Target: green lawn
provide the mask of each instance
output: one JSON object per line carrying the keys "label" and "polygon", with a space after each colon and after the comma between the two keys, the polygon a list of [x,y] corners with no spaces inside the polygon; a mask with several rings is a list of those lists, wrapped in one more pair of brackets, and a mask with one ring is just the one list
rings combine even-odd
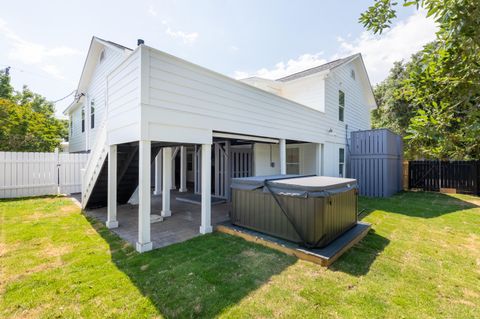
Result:
{"label": "green lawn", "polygon": [[223,234],[214,234],[198,237],[186,242],[141,255],[99,223],[85,217],[69,198],[55,197],[0,201],[1,230],[0,253],[0,317],[71,317],[131,318],[146,317],[292,317],[431,318],[465,318],[480,317],[480,208],[468,202],[480,198],[426,193],[404,193],[388,199],[361,199],[360,204],[365,211],[364,220],[373,224],[373,229],[362,242],[350,250],[329,269]]}

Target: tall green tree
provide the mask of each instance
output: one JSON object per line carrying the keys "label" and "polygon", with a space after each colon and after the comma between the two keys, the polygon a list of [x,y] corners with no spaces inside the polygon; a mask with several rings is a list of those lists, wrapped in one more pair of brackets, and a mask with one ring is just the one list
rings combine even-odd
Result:
{"label": "tall green tree", "polygon": [[52,152],[68,135],[68,122],[55,118],[55,112],[54,105],[42,96],[33,92],[24,86],[22,91],[16,93],[10,83],[10,77],[4,72],[0,72],[0,151],[20,151],[43,152]]}
{"label": "tall green tree", "polygon": [[[405,137],[414,157],[465,159],[480,159],[480,6],[477,1],[465,0],[416,0],[403,2],[403,6],[414,6],[425,9],[428,16],[433,17],[438,25],[437,40],[427,45],[418,53],[417,60],[409,66],[406,76],[395,91],[398,97],[409,103],[411,109],[415,109],[415,116],[411,117],[405,131]],[[389,0],[375,0],[373,5],[361,15],[360,20],[368,30],[379,34],[391,25],[399,6],[397,2]]]}

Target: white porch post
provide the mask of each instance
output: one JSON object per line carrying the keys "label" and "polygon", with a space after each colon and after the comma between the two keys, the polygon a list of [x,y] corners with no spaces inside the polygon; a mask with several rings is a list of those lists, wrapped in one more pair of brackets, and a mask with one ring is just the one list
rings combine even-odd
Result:
{"label": "white porch post", "polygon": [[286,166],[287,168],[286,161],[286,140],[284,139],[280,139],[279,147],[280,155],[280,174],[286,174],[287,171]]}
{"label": "white porch post", "polygon": [[117,145],[109,145],[108,162],[108,186],[107,209],[107,217],[106,226],[110,229],[118,227],[117,214]]}
{"label": "white porch post", "polygon": [[154,194],[159,196],[162,192],[162,161],[163,159],[162,150],[160,150],[155,159],[155,187]]}
{"label": "white porch post", "polygon": [[136,250],[139,252],[151,251],[152,247],[150,228],[151,195],[151,141],[140,140],[139,143],[139,184],[138,188],[139,192],[139,206],[138,211],[139,215],[138,226],[138,241],[136,244]]}
{"label": "white porch post", "polygon": [[170,177],[171,175],[171,180],[170,189],[174,190],[177,188],[176,185],[175,170],[176,172],[176,162],[175,160],[177,152],[175,147],[174,149],[172,149],[170,160],[171,164],[171,172]]}
{"label": "white porch post", "polygon": [[186,148],[185,146],[181,146],[180,151],[180,161],[181,165],[180,170],[180,187],[179,191],[182,192],[187,192],[186,182],[187,168],[187,155]]}
{"label": "white porch post", "polygon": [[161,216],[166,217],[171,216],[170,203],[170,193],[172,177],[172,147],[167,147],[163,149],[163,181],[162,204],[162,209]]}
{"label": "white porch post", "polygon": [[211,219],[211,144],[202,144],[201,153],[201,220],[200,233],[204,234],[212,232]]}
{"label": "white porch post", "polygon": [[317,143],[316,146],[316,175],[318,176],[322,176],[323,174],[323,144],[321,143]]}

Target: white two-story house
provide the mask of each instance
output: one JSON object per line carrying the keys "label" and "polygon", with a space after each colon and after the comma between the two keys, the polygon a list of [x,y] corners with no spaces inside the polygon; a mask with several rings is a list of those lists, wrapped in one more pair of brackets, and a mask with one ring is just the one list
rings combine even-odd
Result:
{"label": "white two-story house", "polygon": [[118,226],[116,214],[117,204],[123,204],[135,196],[138,203],[139,224],[137,250],[146,251],[152,248],[150,236],[150,210],[152,191],[162,196],[162,217],[167,218],[172,215],[170,191],[161,191],[177,188],[181,192],[193,192],[201,195],[201,220],[200,233],[211,232],[211,195],[229,200],[230,178],[255,175],[290,174],[312,174],[332,176],[347,176],[348,132],[370,129],[370,110],[377,106],[361,55],[357,54],[275,80],[252,78],[236,80],[147,46],[140,40],[135,50],[94,37],[87,55],[75,99],[65,112],[70,118],[70,152],[90,152],[84,175],[82,202],[83,207],[108,206],[107,226],[113,228]]}

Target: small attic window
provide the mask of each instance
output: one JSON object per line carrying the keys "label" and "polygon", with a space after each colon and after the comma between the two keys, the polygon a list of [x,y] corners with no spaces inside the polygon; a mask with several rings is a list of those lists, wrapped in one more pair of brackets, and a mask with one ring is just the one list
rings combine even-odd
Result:
{"label": "small attic window", "polygon": [[352,68],[351,73],[352,80],[353,78],[355,81],[355,72]]}
{"label": "small attic window", "polygon": [[105,58],[105,50],[102,50],[101,54],[100,55],[99,61],[102,62]]}

